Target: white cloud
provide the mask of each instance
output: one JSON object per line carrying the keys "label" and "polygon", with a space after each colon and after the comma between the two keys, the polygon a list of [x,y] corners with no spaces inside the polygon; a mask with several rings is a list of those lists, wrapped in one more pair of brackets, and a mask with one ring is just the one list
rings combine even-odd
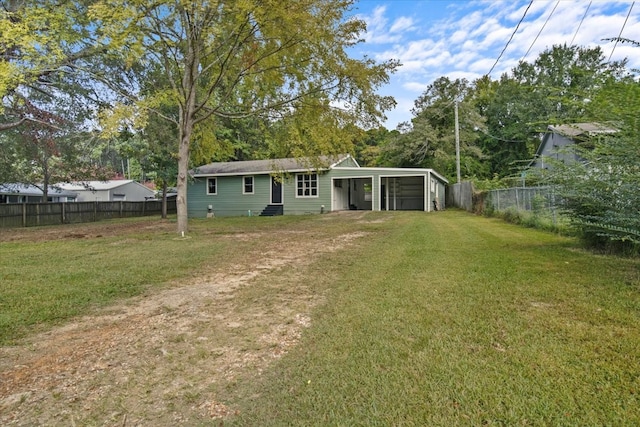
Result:
{"label": "white cloud", "polygon": [[394,23],[391,27],[389,31],[391,33],[395,33],[409,31],[414,29],[415,27],[414,25],[415,23],[413,19],[409,17],[399,17]]}
{"label": "white cloud", "polygon": [[[488,72],[493,66],[508,40],[513,37],[492,72],[492,78],[496,79],[516,66],[528,50],[527,61],[534,61],[541,52],[559,44],[569,44],[575,35],[575,44],[588,47],[601,46],[606,61],[613,49],[614,43],[601,40],[619,36],[632,0],[619,0],[587,2],[580,0],[535,0],[514,35],[514,31],[530,2],[526,0],[475,0],[442,2],[424,1],[398,2],[391,0],[380,0],[381,6],[373,7],[364,18],[368,25],[365,48],[370,56],[379,61],[397,58],[403,65],[391,78],[391,84],[383,90],[398,99],[398,105],[387,122],[408,120],[414,100],[438,77],[463,78],[472,81]],[[640,68],[640,48],[618,43],[612,59],[629,58],[628,68]],[[622,37],[640,41],[640,7],[636,6],[626,24]],[[591,6],[585,17],[585,11],[591,2]],[[555,6],[555,12],[545,24]]]}

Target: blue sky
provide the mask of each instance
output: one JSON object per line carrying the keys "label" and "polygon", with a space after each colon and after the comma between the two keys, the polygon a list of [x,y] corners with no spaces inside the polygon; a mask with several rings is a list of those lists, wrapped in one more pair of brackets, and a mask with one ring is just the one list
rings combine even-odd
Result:
{"label": "blue sky", "polygon": [[398,123],[410,120],[414,100],[438,77],[447,76],[452,79],[465,77],[470,81],[489,73],[528,8],[526,15],[491,74],[492,79],[498,79],[502,73],[510,71],[522,59],[533,62],[539,53],[556,44],[573,44],[592,47],[600,44],[606,57],[615,60],[629,58],[629,68],[640,68],[640,49],[627,44],[616,44],[601,39],[617,37],[623,28],[622,37],[640,41],[640,2],[624,1],[580,0],[503,0],[361,0],[356,5],[355,14],[367,23],[367,33],[362,35],[365,41],[357,46],[356,55],[366,55],[379,61],[397,59],[403,64],[391,78],[391,83],[380,90],[382,94],[395,96],[398,105],[395,110],[387,112],[386,128],[394,129]]}

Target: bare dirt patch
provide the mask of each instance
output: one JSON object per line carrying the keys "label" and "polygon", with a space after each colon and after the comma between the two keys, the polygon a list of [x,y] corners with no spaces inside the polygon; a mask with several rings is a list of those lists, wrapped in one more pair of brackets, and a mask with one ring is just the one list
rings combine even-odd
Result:
{"label": "bare dirt patch", "polygon": [[[244,234],[242,240],[262,242],[249,248],[244,261],[204,271],[197,277],[173,285],[169,289],[139,298],[29,338],[17,346],[0,348],[0,424],[20,426],[43,425],[171,426],[176,425],[197,425],[235,414],[236,410],[220,397],[220,390],[242,377],[257,375],[297,344],[303,330],[311,324],[310,310],[324,298],[305,277],[305,268],[314,255],[344,249],[365,235],[362,231],[325,236],[317,230],[284,230]],[[121,225],[90,225],[78,227],[56,227],[46,231],[20,230],[2,235],[2,240],[77,238],[123,234]],[[128,224],[137,230],[165,228],[172,230],[174,224],[156,222]]]}

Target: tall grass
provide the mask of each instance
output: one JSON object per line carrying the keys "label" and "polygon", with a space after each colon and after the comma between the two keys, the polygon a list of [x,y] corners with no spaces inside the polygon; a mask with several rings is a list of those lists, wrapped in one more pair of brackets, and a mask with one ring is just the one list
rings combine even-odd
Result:
{"label": "tall grass", "polygon": [[570,239],[458,212],[446,212],[433,215],[400,214],[376,232],[362,248],[325,259],[314,266],[310,276],[320,271],[337,276],[337,281],[325,284],[331,298],[314,315],[314,326],[305,333],[301,344],[264,376],[238,385],[227,398],[236,403],[240,415],[228,421],[233,425],[367,425],[640,425],[640,294],[639,261],[598,256],[578,250]]}

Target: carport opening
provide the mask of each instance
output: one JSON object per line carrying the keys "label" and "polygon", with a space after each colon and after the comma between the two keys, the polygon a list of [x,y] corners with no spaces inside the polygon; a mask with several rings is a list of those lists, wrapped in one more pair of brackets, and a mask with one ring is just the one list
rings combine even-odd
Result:
{"label": "carport opening", "polygon": [[344,179],[334,179],[334,197],[334,210],[373,210],[373,186],[371,178],[346,178]]}
{"label": "carport opening", "polygon": [[404,177],[382,177],[380,192],[381,210],[425,210],[425,180],[423,176],[406,176]]}

